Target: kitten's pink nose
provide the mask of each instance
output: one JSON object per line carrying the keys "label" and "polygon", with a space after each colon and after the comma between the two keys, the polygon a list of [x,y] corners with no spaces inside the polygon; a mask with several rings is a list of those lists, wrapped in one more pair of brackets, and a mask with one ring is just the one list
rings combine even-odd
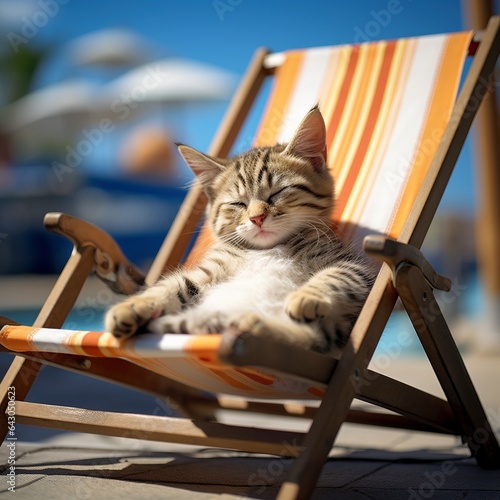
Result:
{"label": "kitten's pink nose", "polygon": [[262,227],[263,223],[267,216],[268,215],[264,213],[259,215],[250,217],[250,219],[252,223],[257,225],[259,228]]}

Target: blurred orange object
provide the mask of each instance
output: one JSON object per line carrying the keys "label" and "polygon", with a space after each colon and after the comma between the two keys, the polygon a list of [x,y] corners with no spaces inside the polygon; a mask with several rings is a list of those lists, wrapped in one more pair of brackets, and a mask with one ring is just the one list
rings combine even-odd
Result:
{"label": "blurred orange object", "polygon": [[165,130],[158,128],[140,128],[132,131],[126,138],[120,154],[120,160],[125,170],[131,173],[138,174],[150,173],[171,175],[174,170],[174,163],[173,144],[169,134]]}

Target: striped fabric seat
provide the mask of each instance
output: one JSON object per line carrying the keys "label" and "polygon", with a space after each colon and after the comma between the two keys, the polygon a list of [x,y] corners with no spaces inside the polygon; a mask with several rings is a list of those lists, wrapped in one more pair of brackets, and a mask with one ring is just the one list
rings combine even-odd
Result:
{"label": "striped fabric seat", "polygon": [[[319,104],[327,126],[328,163],[336,183],[336,208],[333,216],[334,222],[347,239],[360,249],[365,234],[385,234],[397,239],[414,202],[451,114],[472,33],[464,32],[449,35],[436,35],[354,45],[316,48],[273,55],[279,65],[269,100],[254,141],[257,147],[288,142],[303,117],[314,105]],[[187,262],[190,266],[197,261],[212,239],[206,226]]]}
{"label": "striped fabric seat", "polygon": [[230,367],[221,362],[218,353],[222,339],[222,335],[203,335],[193,336],[177,334],[164,335],[150,334],[141,334],[121,343],[109,333],[45,328],[35,328],[27,326],[4,326],[0,333],[0,344],[19,353],[28,352],[39,352],[60,353],[92,357],[118,357],[130,361],[169,378],[211,393],[223,393],[248,397],[290,399],[314,399],[322,397],[324,391],[323,387],[314,387],[309,384],[271,374],[252,368]]}
{"label": "striped fabric seat", "polygon": [[256,139],[258,146],[288,141],[300,120],[314,104],[319,103],[327,126],[328,163],[336,183],[336,207],[334,218],[351,238],[358,227],[397,238],[403,226],[447,124],[458,88],[465,55],[470,43],[471,33],[460,33],[364,44],[356,46],[329,47],[288,53],[284,62],[279,69],[279,75]]}
{"label": "striped fabric seat", "polygon": [[[278,65],[270,97],[255,140],[256,145],[270,145],[288,140],[302,118],[313,105],[319,103],[327,125],[328,164],[336,181],[336,208],[333,219],[346,238],[358,244],[366,233],[379,233],[398,238],[421,186],[451,113],[471,38],[471,32],[347,46],[318,48],[269,56],[269,65]],[[207,391],[258,397],[297,398],[302,399],[322,396],[322,389],[282,378],[253,369],[242,369],[225,365],[219,359],[217,354],[221,339],[220,335],[192,337],[179,335],[142,335],[120,342],[107,333],[54,330],[25,327],[5,326],[0,335],[0,343],[6,348],[17,352],[44,351],[96,356],[122,357],[168,377]],[[210,236],[205,229],[190,255],[198,257],[210,240]]]}

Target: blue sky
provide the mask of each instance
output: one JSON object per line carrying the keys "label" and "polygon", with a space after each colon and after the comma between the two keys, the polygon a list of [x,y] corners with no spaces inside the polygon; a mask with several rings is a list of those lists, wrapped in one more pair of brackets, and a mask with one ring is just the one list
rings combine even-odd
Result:
{"label": "blue sky", "polygon": [[[338,44],[460,30],[465,26],[461,0],[292,0],[286,1],[252,0],[177,0],[173,1],[149,0],[134,1],[130,0],[0,0],[1,31],[20,32],[24,22],[44,5],[58,3],[53,9],[58,11],[39,30],[29,43],[54,45],[53,55],[37,76],[37,86],[43,86],[74,75],[65,52],[65,45],[76,37],[101,29],[114,27],[127,28],[138,33],[151,43],[153,55],[159,58],[174,55],[210,63],[235,73],[238,77],[242,75],[255,49],[262,45],[276,51],[290,48]],[[471,154],[469,146],[461,158],[445,201],[448,206],[470,210],[473,206]],[[181,126],[188,139],[195,147],[206,149],[225,106],[219,106],[197,119],[196,111],[191,110],[185,114]],[[30,7],[23,14],[22,6]]]}
{"label": "blue sky", "polygon": [[[63,42],[95,30],[111,27],[125,27],[138,32],[156,44],[159,55],[176,54],[212,63],[242,73],[255,48],[262,45],[276,51],[294,47],[349,43],[365,36],[370,39],[392,38],[411,35],[420,35],[462,29],[461,1],[457,0],[293,0],[286,1],[252,0],[144,0],[140,1],[122,0],[53,0],[61,3],[59,11],[37,35],[40,41]],[[26,0],[14,0],[21,3]]]}

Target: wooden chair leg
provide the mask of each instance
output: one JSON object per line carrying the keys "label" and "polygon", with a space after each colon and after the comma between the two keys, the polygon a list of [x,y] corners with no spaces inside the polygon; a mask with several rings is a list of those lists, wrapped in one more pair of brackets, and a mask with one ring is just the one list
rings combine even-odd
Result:
{"label": "wooden chair leg", "polygon": [[364,379],[369,364],[382,333],[396,302],[396,295],[391,283],[392,275],[388,267],[384,267],[381,271],[378,279],[352,332],[348,343],[334,371],[323,398],[303,443],[304,449],[296,459],[287,479],[282,485],[277,498],[281,500],[290,499],[309,499],[341,426],[345,421],[359,385],[369,384]]}
{"label": "wooden chair leg", "polygon": [[[94,248],[86,247],[72,254],[33,325],[58,328],[62,326],[66,317],[76,300],[85,280],[91,271],[94,263]],[[4,439],[8,430],[7,423],[7,417],[5,413],[9,399],[9,388],[14,386],[16,402],[24,400],[43,365],[33,360],[29,360],[16,356],[11,364],[0,385],[0,439]]]}
{"label": "wooden chair leg", "polygon": [[7,372],[4,376],[0,384],[0,437],[2,442],[8,431],[6,412],[9,401],[9,395],[14,387],[15,401],[24,400],[34,381],[40,370],[43,365],[39,363],[16,356],[12,362]]}
{"label": "wooden chair leg", "polygon": [[396,287],[439,381],[454,413],[463,431],[463,438],[469,447],[472,454],[482,468],[493,469],[500,469],[500,448],[476,391],[431,288],[420,270],[414,266],[405,265],[400,268],[396,275]]}

